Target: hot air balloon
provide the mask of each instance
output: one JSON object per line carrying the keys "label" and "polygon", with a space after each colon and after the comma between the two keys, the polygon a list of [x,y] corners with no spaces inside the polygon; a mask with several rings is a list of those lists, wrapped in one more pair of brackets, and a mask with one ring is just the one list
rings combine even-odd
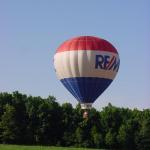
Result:
{"label": "hot air balloon", "polygon": [[104,39],[92,36],[80,36],[68,40],[63,43],[58,47],[55,55],[54,56],[54,65],[56,73],[58,78],[62,83],[74,97],[78,100],[81,105],[81,108],[86,110],[91,108],[94,102],[104,91],[112,82],[118,72],[120,61],[118,53],[116,49],[112,44],[105,40]]}

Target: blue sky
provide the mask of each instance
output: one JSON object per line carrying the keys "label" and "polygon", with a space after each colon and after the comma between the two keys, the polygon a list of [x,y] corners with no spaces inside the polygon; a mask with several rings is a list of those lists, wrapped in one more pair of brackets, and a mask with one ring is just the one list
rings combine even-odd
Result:
{"label": "blue sky", "polygon": [[10,92],[17,90],[29,95],[46,97],[49,95],[54,95],[60,103],[69,102],[74,105],[78,103],[73,96],[65,89],[57,79],[54,71],[53,62],[53,56],[57,47],[65,40],[75,36],[84,35],[94,35],[105,39],[111,42],[117,49],[120,55],[121,62],[120,69],[116,78],[110,86],[96,101],[93,106],[99,110],[110,102],[116,106],[122,107],[137,108],[141,109],[150,107],[150,57],[150,39],[150,1],[146,0],[136,1],[138,0],[125,0],[127,1],[113,0],[110,1],[106,0],[58,0],[28,0],[24,1],[16,0],[0,0],[0,91],[3,92],[5,91]]}

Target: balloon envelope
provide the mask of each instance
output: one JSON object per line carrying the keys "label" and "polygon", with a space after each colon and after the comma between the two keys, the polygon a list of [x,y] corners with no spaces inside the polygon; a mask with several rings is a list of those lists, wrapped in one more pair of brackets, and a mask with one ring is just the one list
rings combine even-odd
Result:
{"label": "balloon envelope", "polygon": [[58,47],[58,48],[54,57],[54,65],[56,72],[57,75],[59,79],[62,83],[79,102],[83,104],[87,104],[91,105],[103,92],[111,83],[115,77],[118,71],[120,62],[119,56],[117,51],[115,47],[107,41],[103,39],[91,36],[80,36],[66,41]]}

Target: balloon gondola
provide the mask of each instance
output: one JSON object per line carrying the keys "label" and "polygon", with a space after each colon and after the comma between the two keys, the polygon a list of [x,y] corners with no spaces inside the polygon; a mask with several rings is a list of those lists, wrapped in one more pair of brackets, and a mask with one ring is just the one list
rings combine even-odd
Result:
{"label": "balloon gondola", "polygon": [[[81,105],[81,108],[85,110],[91,109],[92,105],[94,102],[104,91],[112,82],[116,75],[118,71],[120,62],[119,55],[115,47],[109,42],[103,39],[97,37],[91,36],[80,36],[68,40],[63,43],[58,47],[54,56],[54,65],[56,73],[58,78],[62,83],[74,97],[78,100]],[[85,113],[85,117],[89,114]]]}

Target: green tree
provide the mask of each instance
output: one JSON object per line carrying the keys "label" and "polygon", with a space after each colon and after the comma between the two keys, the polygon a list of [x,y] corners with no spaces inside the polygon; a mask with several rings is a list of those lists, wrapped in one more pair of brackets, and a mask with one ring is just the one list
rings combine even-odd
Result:
{"label": "green tree", "polygon": [[16,125],[18,128],[18,137],[19,137],[17,141],[17,144],[24,144],[22,143],[28,144],[29,140],[28,142],[28,134],[27,130],[28,122],[28,117],[27,115],[25,103],[27,99],[27,96],[24,94],[22,94],[17,91],[16,91],[12,93],[12,104],[15,108],[16,113],[15,115],[16,121]]}
{"label": "green tree", "polygon": [[74,110],[71,104],[69,103],[64,103],[62,106],[62,115],[63,131],[64,131],[63,134],[62,140],[63,140],[62,142],[63,146],[70,146],[74,144],[74,134],[76,127],[75,117],[74,114]]}
{"label": "green tree", "polygon": [[0,93],[0,120],[1,118],[1,117],[3,114],[4,113],[5,105],[8,104],[12,105],[12,94],[9,94],[5,92],[4,93]]}
{"label": "green tree", "polygon": [[150,109],[145,110],[141,111],[137,109],[132,110],[127,108],[119,108],[108,104],[108,106],[104,107],[102,111],[97,111],[96,109],[92,108],[89,112],[88,118],[84,119],[83,116],[83,112],[84,112],[79,104],[74,109],[70,103],[66,103],[61,106],[56,102],[56,98],[52,96],[45,98],[29,96],[20,93],[17,91],[11,94],[6,92],[4,93],[0,93],[0,143],[23,144],[33,144],[52,145],[67,146],[88,147],[118,149],[127,149],[150,150]]}
{"label": "green tree", "polygon": [[100,116],[102,121],[103,129],[104,127],[106,134],[110,129],[113,130],[113,132],[117,132],[122,122],[121,110],[118,108],[113,106],[109,103],[107,107],[103,108],[104,109],[100,112]]}
{"label": "green tree", "polygon": [[91,134],[93,145],[93,147],[98,148],[102,148],[104,144],[103,136],[102,135],[98,130],[96,126],[93,126],[91,129]]}
{"label": "green tree", "polygon": [[32,97],[30,96],[26,105],[29,119],[29,123],[28,128],[30,132],[29,133],[30,140],[32,144],[41,144],[52,145],[56,145],[60,140],[62,136],[62,132],[61,112],[62,114],[61,108],[54,97],[52,96],[47,97],[49,98],[43,99],[40,97]]}
{"label": "green tree", "polygon": [[57,145],[58,143],[58,145],[62,142],[60,142],[62,138],[63,132],[62,117],[62,109],[58,103],[56,102],[56,98],[52,96],[50,96],[46,99],[44,100],[48,101],[49,105],[48,112],[48,118],[46,118],[49,123],[48,128],[47,134],[49,134],[49,144],[52,145]]}
{"label": "green tree", "polygon": [[5,111],[2,116],[1,119],[0,125],[0,129],[1,133],[0,134],[0,138],[3,144],[4,143],[10,143],[8,144],[14,143],[12,144],[17,143],[17,140],[19,140],[18,133],[19,132],[17,127],[16,124],[16,111],[14,107],[8,104],[6,104],[5,107]]}
{"label": "green tree", "polygon": [[133,120],[130,120],[128,121],[120,126],[120,127],[117,138],[118,142],[120,146],[120,148],[125,149],[135,149],[135,130],[138,130],[137,123],[137,122]]}
{"label": "green tree", "polygon": [[115,133],[114,133],[110,130],[106,133],[105,140],[105,141],[107,148],[116,148],[116,137]]}
{"label": "green tree", "polygon": [[40,122],[39,124],[39,116],[38,118],[39,110],[38,112],[39,106],[42,102],[42,101],[41,97],[34,97],[30,96],[27,98],[26,105],[26,111],[28,118],[28,124],[27,129],[28,133],[27,131],[28,134],[27,134],[29,142],[29,144],[37,144],[39,141],[39,128],[40,130],[39,126]]}
{"label": "green tree", "polygon": [[84,135],[83,130],[83,129],[79,127],[78,127],[75,132],[75,141],[76,139],[75,143],[76,141],[76,146],[80,147],[84,145],[82,145],[83,143],[84,137],[83,133]]}
{"label": "green tree", "polygon": [[137,149],[142,150],[149,150],[150,148],[150,118],[147,118],[143,120],[140,132],[139,133],[137,141]]}

